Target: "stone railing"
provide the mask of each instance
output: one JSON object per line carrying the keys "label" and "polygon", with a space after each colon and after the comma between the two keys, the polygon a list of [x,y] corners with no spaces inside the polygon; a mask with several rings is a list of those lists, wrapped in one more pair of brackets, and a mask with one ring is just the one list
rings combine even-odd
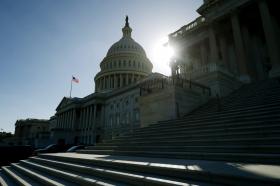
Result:
{"label": "stone railing", "polygon": [[145,81],[144,82],[140,84],[140,95],[143,96],[147,95],[151,93],[159,91],[166,88],[170,88],[172,86],[179,87],[185,89],[191,89],[202,94],[208,94],[210,97],[211,93],[211,89],[208,87],[203,85],[196,82],[191,81],[178,76],[174,77],[169,77],[159,78],[155,78]]}
{"label": "stone railing", "polygon": [[230,72],[227,70],[227,68],[222,65],[220,65],[216,63],[211,63],[206,65],[200,66],[191,70],[188,70],[183,73],[189,74],[188,75],[192,78],[199,77],[212,72],[218,72],[218,71],[223,73],[231,77],[234,77],[234,75]]}
{"label": "stone railing", "polygon": [[205,22],[205,18],[201,16],[202,17],[199,17],[195,20],[187,25],[184,26],[177,31],[169,35],[172,37],[175,38],[180,35],[184,35],[183,34],[192,30],[198,26]]}

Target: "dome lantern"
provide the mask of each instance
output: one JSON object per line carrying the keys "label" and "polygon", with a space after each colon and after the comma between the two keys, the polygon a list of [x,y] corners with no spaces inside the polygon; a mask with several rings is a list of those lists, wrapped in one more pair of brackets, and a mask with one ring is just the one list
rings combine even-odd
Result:
{"label": "dome lantern", "polygon": [[127,15],[125,21],[126,21],[125,26],[122,30],[123,34],[123,37],[131,37],[131,34],[132,30],[129,26],[128,17]]}

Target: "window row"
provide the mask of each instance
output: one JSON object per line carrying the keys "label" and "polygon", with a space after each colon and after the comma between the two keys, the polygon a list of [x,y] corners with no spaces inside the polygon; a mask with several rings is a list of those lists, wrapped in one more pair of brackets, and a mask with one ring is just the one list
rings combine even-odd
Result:
{"label": "window row", "polygon": [[115,128],[123,126],[130,125],[132,123],[138,122],[140,120],[139,113],[139,112],[136,108],[133,112],[129,112],[121,113],[111,114],[109,117],[109,121],[106,122],[106,127],[111,128]]}
{"label": "window row", "polygon": [[148,66],[143,63],[142,63],[138,61],[132,60],[134,61],[128,60],[129,61],[123,60],[117,60],[119,61],[114,61],[106,62],[101,65],[101,69],[104,70],[115,68],[122,68],[131,67],[140,69],[144,70],[148,70]]}

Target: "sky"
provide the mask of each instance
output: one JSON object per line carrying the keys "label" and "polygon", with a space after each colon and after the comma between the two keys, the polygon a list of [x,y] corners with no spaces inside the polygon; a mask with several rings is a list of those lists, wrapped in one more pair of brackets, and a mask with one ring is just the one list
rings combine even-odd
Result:
{"label": "sky", "polygon": [[84,97],[94,92],[94,77],[100,69],[99,64],[105,56],[110,46],[121,38],[122,34],[121,30],[125,23],[125,15],[129,16],[130,26],[133,30],[132,35],[135,41],[142,45],[154,66],[153,72],[158,72],[168,75],[170,71],[167,60],[164,60],[160,48],[168,35],[198,17],[196,9],[202,4],[202,0],[83,0],[0,0],[0,125],[1,131],[14,132],[14,125],[17,119],[36,118],[47,119],[55,114],[55,109],[64,96],[69,97],[70,86],[72,75],[79,79],[81,83],[73,84],[72,97]]}

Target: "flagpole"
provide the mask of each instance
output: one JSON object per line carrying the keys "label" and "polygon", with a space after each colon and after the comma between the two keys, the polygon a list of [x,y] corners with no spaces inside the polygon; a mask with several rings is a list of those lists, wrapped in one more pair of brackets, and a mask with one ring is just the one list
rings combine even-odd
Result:
{"label": "flagpole", "polygon": [[70,93],[70,97],[71,99],[72,86],[73,79],[72,81],[73,78],[73,76],[71,80]]}

